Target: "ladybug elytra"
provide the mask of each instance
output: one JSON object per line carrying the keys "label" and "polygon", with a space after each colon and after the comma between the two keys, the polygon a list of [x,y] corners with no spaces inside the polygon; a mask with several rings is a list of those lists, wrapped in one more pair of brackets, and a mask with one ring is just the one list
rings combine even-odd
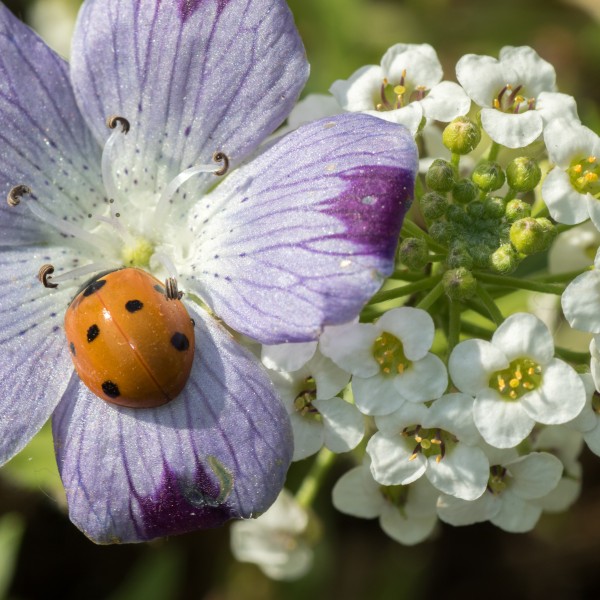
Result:
{"label": "ladybug elytra", "polygon": [[177,297],[171,299],[165,285],[148,273],[136,268],[124,268],[99,275],[87,283],[72,301],[65,314],[65,331],[75,369],[86,386],[97,396],[107,401],[121,406],[145,408],[159,406],[173,400],[183,389],[191,372],[195,346],[194,326],[183,303]]}

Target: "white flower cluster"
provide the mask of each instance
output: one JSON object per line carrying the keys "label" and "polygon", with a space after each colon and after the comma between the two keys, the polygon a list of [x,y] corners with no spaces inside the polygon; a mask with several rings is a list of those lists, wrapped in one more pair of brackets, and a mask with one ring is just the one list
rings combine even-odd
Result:
{"label": "white flower cluster", "polygon": [[[519,312],[499,321],[490,339],[458,339],[435,354],[436,324],[427,310],[405,306],[402,299],[373,319],[325,328],[318,342],[262,347],[262,357],[293,421],[296,460],[304,459],[325,447],[334,453],[353,452],[357,466],[342,476],[333,489],[333,505],[340,511],[360,518],[378,518],[382,530],[402,544],[417,544],[431,535],[439,520],[457,526],[489,521],[509,533],[532,530],[543,512],[562,512],[574,503],[580,492],[581,470],[578,458],[584,444],[600,456],[600,261],[599,250],[594,267],[574,279],[562,294],[562,307],[570,326],[594,334],[590,347],[589,375],[555,356],[554,335],[535,315]],[[580,123],[574,98],[557,92],[554,68],[529,47],[503,47],[498,58],[467,54],[456,64],[457,83],[443,81],[442,67],[431,45],[397,44],[388,50],[379,65],[364,66],[346,80],[337,80],[330,89],[341,110],[365,112],[403,125],[426,141],[427,161],[449,155],[448,146],[430,142],[442,137],[435,121],[446,123],[478,110],[480,126],[491,141],[493,158],[501,148],[524,149],[523,156],[539,156],[545,145],[549,166],[538,188],[539,220],[523,218],[527,226],[577,225],[591,218],[592,230],[583,237],[597,246],[600,238],[600,137]],[[528,229],[514,230],[516,217],[529,217],[540,177],[531,185],[516,178],[487,188],[472,176],[479,187],[470,216],[482,223],[499,205],[503,209],[522,192],[532,195],[509,208],[518,215],[497,220],[511,235],[499,234],[495,261],[510,252],[520,261],[533,251],[518,237]],[[551,263],[562,263],[555,271],[585,267],[587,248],[559,236]],[[292,120],[300,122],[336,111],[330,97],[313,96],[300,103]],[[422,210],[432,238],[446,243],[444,236],[435,237],[427,211]],[[505,271],[491,263],[490,272],[504,276]],[[453,250],[449,250],[444,267],[450,270]],[[503,199],[486,196],[488,189],[502,195]],[[450,295],[450,303],[464,300]]]}

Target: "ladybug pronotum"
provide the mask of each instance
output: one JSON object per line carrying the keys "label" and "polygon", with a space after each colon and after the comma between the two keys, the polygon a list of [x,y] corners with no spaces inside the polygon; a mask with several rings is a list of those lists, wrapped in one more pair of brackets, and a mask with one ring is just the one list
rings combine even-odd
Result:
{"label": "ladybug pronotum", "polygon": [[100,275],[88,282],[72,301],[65,315],[65,330],[74,366],[81,379],[94,394],[109,402],[123,406],[144,408],[160,406],[174,399],[183,389],[191,372],[195,346],[194,327],[186,309],[179,299],[168,299],[164,284],[146,272],[135,268],[125,268]]}

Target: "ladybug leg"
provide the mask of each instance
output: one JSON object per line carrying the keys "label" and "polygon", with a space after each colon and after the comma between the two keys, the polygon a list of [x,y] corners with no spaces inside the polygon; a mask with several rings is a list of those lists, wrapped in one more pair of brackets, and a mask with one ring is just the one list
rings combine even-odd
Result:
{"label": "ladybug leg", "polygon": [[180,300],[183,296],[183,292],[178,290],[177,280],[173,277],[168,277],[165,282],[165,295],[168,300],[173,300],[175,299]]}

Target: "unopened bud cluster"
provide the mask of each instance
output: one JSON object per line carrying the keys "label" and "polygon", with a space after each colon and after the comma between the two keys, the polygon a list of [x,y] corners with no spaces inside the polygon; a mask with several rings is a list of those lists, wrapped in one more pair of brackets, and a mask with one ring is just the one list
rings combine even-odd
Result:
{"label": "unopened bud cluster", "polygon": [[428,190],[420,199],[421,211],[433,240],[447,249],[446,267],[449,271],[444,281],[447,294],[451,297],[473,293],[473,286],[463,271],[472,269],[487,270],[504,275],[514,271],[522,259],[528,255],[548,249],[557,232],[549,219],[532,217],[531,204],[525,199],[516,196],[528,194],[540,183],[541,169],[534,159],[525,156],[516,158],[504,165],[494,160],[479,160],[469,173],[459,167],[459,158],[475,150],[481,138],[481,132],[477,124],[466,117],[459,117],[447,126],[442,137],[444,144],[452,153],[452,161],[435,159],[424,177]]}

